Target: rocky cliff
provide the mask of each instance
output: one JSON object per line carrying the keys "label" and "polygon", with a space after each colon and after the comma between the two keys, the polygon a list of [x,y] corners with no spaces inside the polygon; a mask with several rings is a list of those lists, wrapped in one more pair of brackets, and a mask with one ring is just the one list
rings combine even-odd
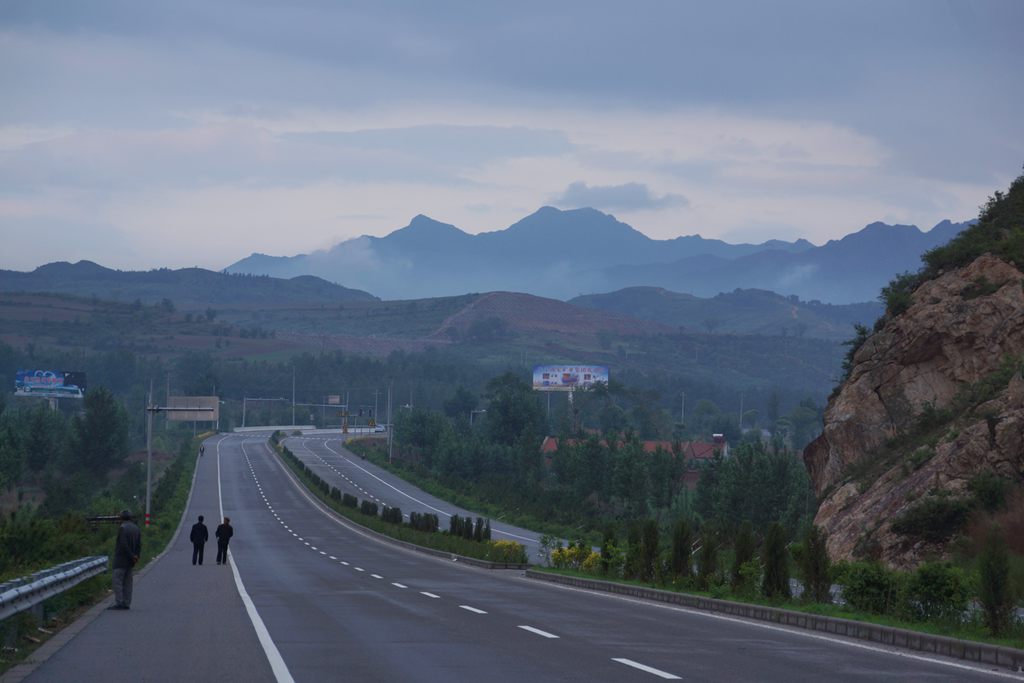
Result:
{"label": "rocky cliff", "polygon": [[949,539],[960,529],[974,508],[978,477],[995,475],[1010,488],[1024,482],[1024,379],[1020,376],[1024,352],[1024,272],[1008,261],[985,253],[964,266],[942,272],[914,289],[905,311],[891,316],[854,352],[848,378],[826,408],[823,434],[805,449],[804,458],[821,503],[815,522],[829,533],[829,550],[834,559],[878,558],[893,566],[906,567],[943,552]]}

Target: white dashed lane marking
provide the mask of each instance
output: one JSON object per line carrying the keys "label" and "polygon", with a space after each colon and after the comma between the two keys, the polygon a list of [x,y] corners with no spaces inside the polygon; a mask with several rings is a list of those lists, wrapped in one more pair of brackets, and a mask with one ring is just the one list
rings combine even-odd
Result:
{"label": "white dashed lane marking", "polygon": [[466,605],[459,605],[459,607],[463,609],[471,612],[477,614],[487,614],[487,612],[483,610]]}
{"label": "white dashed lane marking", "polygon": [[526,625],[519,625],[518,628],[535,634],[549,639],[558,639],[560,636]]}
{"label": "white dashed lane marking", "polygon": [[668,680],[680,680],[679,676],[644,665],[629,659],[621,658],[612,658],[613,661],[623,664]]}

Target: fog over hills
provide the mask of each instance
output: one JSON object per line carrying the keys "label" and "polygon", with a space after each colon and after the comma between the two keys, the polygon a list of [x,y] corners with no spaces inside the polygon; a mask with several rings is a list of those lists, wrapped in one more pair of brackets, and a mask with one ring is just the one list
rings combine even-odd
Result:
{"label": "fog over hills", "polygon": [[364,236],[342,242],[330,249],[288,257],[254,254],[227,267],[226,272],[260,274],[286,278],[309,274],[388,299],[414,298],[500,290],[513,291],[560,299],[639,286],[656,287],[707,297],[741,288],[768,290],[805,299],[844,304],[875,300],[881,288],[897,274],[918,269],[922,253],[949,240],[969,224],[944,221],[925,233],[915,226],[873,223],[853,234],[818,247],[803,239],[792,242],[773,240],[760,244],[732,244],[691,234],[668,240],[654,240],[610,215],[590,208],[567,210],[544,207],[505,229],[474,235],[419,214],[408,225],[381,238]]}

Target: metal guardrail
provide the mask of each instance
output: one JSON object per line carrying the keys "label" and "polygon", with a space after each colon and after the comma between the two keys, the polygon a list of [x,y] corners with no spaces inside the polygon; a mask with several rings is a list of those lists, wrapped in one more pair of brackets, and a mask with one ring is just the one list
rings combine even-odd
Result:
{"label": "metal guardrail", "polygon": [[88,557],[64,563],[28,576],[0,583],[0,621],[17,613],[31,608],[87,579],[106,571],[109,557],[104,555]]}

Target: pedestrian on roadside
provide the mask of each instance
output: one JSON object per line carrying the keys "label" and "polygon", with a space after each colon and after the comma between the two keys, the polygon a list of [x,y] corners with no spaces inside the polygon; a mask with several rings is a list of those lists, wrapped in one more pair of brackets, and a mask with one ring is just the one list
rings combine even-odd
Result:
{"label": "pedestrian on roadside", "polygon": [[215,533],[217,540],[218,549],[216,561],[218,565],[223,564],[227,565],[227,553],[229,541],[233,535],[233,529],[230,523],[230,518],[224,516],[223,523],[218,526]]}
{"label": "pedestrian on roadside", "polygon": [[204,515],[198,515],[198,522],[193,525],[190,535],[190,540],[193,545],[192,564],[196,565],[198,560],[198,565],[203,565],[205,543],[207,542],[209,537],[208,530],[204,522]]}
{"label": "pedestrian on roadside", "polygon": [[129,510],[123,510],[120,514],[122,523],[118,531],[112,562],[112,585],[115,601],[108,609],[115,610],[128,610],[132,601],[133,583],[133,569],[139,559],[141,552],[141,534],[139,528],[133,521]]}
{"label": "pedestrian on roadside", "polygon": [[204,454],[205,450],[205,445],[203,444],[200,445],[199,454],[201,458]]}

